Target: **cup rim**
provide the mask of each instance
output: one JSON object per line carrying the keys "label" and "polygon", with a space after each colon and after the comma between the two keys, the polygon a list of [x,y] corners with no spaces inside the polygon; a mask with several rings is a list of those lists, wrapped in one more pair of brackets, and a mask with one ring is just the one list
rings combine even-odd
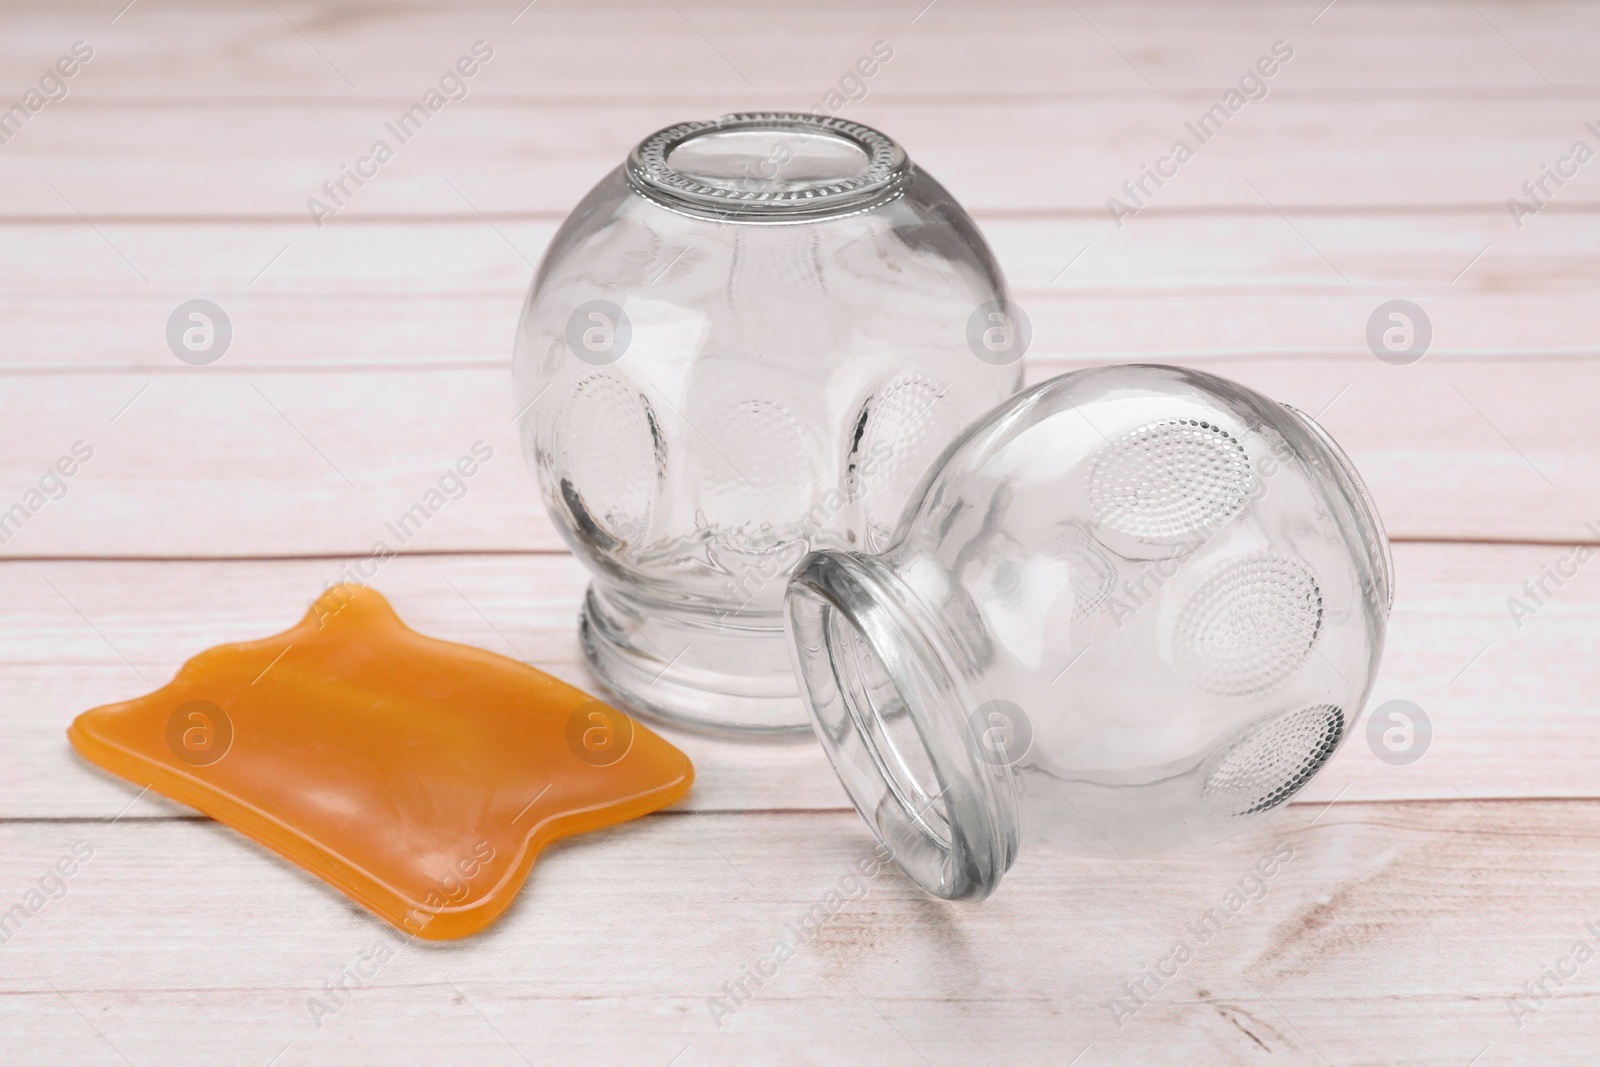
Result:
{"label": "cup rim", "polygon": [[[910,161],[900,146],[878,130],[849,120],[800,112],[764,111],[732,113],[717,119],[685,122],[659,130],[639,143],[630,153],[625,170],[630,184],[638,193],[671,210],[720,221],[801,221],[852,214],[894,198],[902,193],[910,175]],[[739,188],[703,182],[671,168],[668,161],[674,149],[704,134],[742,130],[787,130],[806,136],[830,136],[846,141],[865,153],[866,167],[850,177],[796,189]]]}
{"label": "cup rim", "polygon": [[[992,893],[1015,856],[1019,835],[1016,783],[1011,767],[989,765],[978,758],[961,708],[973,701],[939,642],[917,618],[920,613],[902,585],[879,560],[853,553],[816,551],[801,562],[790,581],[786,615],[790,646],[803,698],[822,746],[852,803],[907,876],[931,894],[950,900],[980,900]],[[914,741],[925,756],[942,810],[940,831],[932,832],[909,801],[908,792],[888,768],[906,765],[886,731],[869,726],[854,686],[840,671],[826,634],[830,616],[858,636],[876,658],[914,727]]]}
{"label": "cup rim", "polygon": [[1331,459],[1332,473],[1350,500],[1379,584],[1378,595],[1386,615],[1392,611],[1394,596],[1394,568],[1391,544],[1381,517],[1369,488],[1347,453],[1317,420],[1294,406],[1283,402],[1282,407],[1292,414],[1310,433]]}

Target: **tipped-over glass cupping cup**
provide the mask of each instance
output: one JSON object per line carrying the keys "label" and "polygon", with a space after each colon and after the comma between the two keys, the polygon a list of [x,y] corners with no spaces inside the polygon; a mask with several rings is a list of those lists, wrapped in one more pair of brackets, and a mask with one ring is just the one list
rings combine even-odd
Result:
{"label": "tipped-over glass cupping cup", "polygon": [[593,575],[582,614],[580,638],[601,682],[631,708],[692,724],[752,731],[804,731],[809,727],[783,637],[782,591],[793,566],[811,549],[879,551],[921,473],[964,427],[1020,387],[1027,326],[1008,304],[1001,273],[969,216],[888,137],[851,121],[794,114],[743,114],[671,127],[650,136],[578,205],[555,236],[528,297],[517,335],[515,370],[522,439],[556,526]]}
{"label": "tipped-over glass cupping cup", "polygon": [[1084,370],[1053,379],[1013,397],[965,432],[916,490],[888,547],[878,552],[822,550],[801,561],[787,593],[791,648],[817,734],[861,814],[913,879],[939,897],[980,899],[992,891],[1025,840],[1045,839],[1070,848],[1128,855],[1208,843],[1236,834],[1290,799],[1330,758],[1364,704],[1379,663],[1393,584],[1387,539],[1363,482],[1341,450],[1311,418],[1219,376],[1148,364]]}

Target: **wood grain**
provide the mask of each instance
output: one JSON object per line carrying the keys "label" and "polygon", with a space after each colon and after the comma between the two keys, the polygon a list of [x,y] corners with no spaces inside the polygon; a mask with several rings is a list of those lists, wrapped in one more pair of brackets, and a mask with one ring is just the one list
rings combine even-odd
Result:
{"label": "wood grain", "polygon": [[[1383,94],[1359,108],[1324,99],[1269,98],[1241,113],[1154,197],[1152,209],[1230,209],[1270,216],[1312,209],[1474,207],[1507,214],[1504,202],[1585,135],[1584,122],[1600,119],[1596,100],[1394,100]],[[46,109],[0,153],[0,185],[7,193],[6,215],[57,219],[167,217],[193,212],[220,222],[239,217],[312,221],[305,202],[372,146],[406,103],[398,100],[330,112],[293,105],[261,105],[242,113],[210,107],[152,108],[145,112],[72,106],[71,98],[56,114]],[[1061,211],[1107,220],[1106,201],[1184,136],[1183,124],[1217,101],[1217,91],[1164,99],[1017,102],[1001,108],[982,102],[890,103],[869,98],[846,116],[890,133],[971,210],[1039,214]],[[566,209],[622,160],[643,135],[677,122],[716,116],[752,103],[744,94],[707,102],[622,104],[583,110],[468,100],[439,114],[359,191],[330,226],[348,216],[445,215],[458,218]],[[1554,197],[1561,211],[1595,210],[1594,182],[1573,182]],[[1460,167],[1456,161],[1477,156],[1487,135],[1497,148],[1476,167]],[[108,167],[123,180],[104,181]]]}
{"label": "wood grain", "polygon": [[[670,7],[641,0],[542,0],[520,14],[521,3],[402,0],[377,6],[285,0],[272,7],[215,8],[199,0],[148,5],[110,24],[118,8],[91,0],[65,3],[32,0],[11,5],[0,59],[25,71],[75,37],[96,34],[106,42],[75,92],[94,102],[149,99],[230,106],[268,95],[334,104],[364,95],[410,96],[433,79],[459,48],[482,36],[502,51],[475,83],[473,93],[496,97],[528,95],[570,106],[619,97],[704,96],[742,92],[817,96],[878,36],[894,42],[897,55],[873,84],[874,92],[981,100],[1023,93],[1096,95],[1225,87],[1275,37],[1290,39],[1303,53],[1292,68],[1302,89],[1343,92],[1364,88],[1398,92],[1553,92],[1539,72],[1567,91],[1597,86],[1586,39],[1600,24],[1587,5],[1556,1],[1486,6],[1485,16],[1452,2],[1368,3],[1346,0],[1319,17],[1321,4],[1275,0],[1199,6],[1175,0],[1129,4],[1113,0],[1080,0],[1068,8],[1042,0],[1000,5],[908,4],[894,0],[825,0],[800,9],[778,2],[689,2]],[[197,17],[206,18],[205,48],[190,44]]]}
{"label": "wood grain", "polygon": [[[1600,213],[1550,210],[1516,227],[1503,207],[1460,208],[1426,215],[1374,208],[1302,213],[1287,221],[1271,211],[1170,212],[1154,206],[1117,228],[1101,208],[1078,217],[1043,212],[1031,215],[973,209],[982,231],[1013,287],[1037,300],[1053,294],[1224,294],[1237,289],[1264,294],[1326,294],[1391,286],[1442,296],[1460,292],[1495,297],[1541,294],[1554,297],[1591,291],[1600,271],[1590,253],[1600,232]],[[169,219],[11,220],[6,231],[17,239],[0,248],[0,279],[10,297],[168,297],[194,287],[235,298],[338,304],[341,299],[393,300],[522,297],[569,201],[557,202],[546,212],[505,213],[486,220],[468,212],[408,218],[341,217],[320,230],[296,218],[206,223]],[[351,343],[343,337],[322,357],[339,361]],[[118,250],[139,267],[147,283],[118,256]],[[1536,349],[1540,340],[1528,337],[1516,349]],[[92,350],[70,354],[91,363]],[[18,353],[6,352],[6,365],[19,362]]]}
{"label": "wood grain", "polygon": [[[1368,356],[1365,323],[1379,303],[1400,295],[1422,303],[1433,325],[1432,357],[1595,353],[1589,303],[1600,278],[1600,262],[1590,253],[1600,238],[1600,214],[1541,214],[1518,231],[1503,209],[1416,216],[1364,212],[1282,218],[1273,213],[1187,216],[1152,211],[1116,228],[1102,212],[1075,219],[979,214],[981,228],[1034,327],[1033,358],[1126,360],[1154,355],[1293,354]],[[165,320],[178,303],[200,295],[221,303],[234,325],[234,340],[217,369],[289,365],[350,366],[505,361],[522,300],[556,225],[555,221],[472,218],[398,222],[340,218],[321,231],[296,220],[198,226],[176,222],[68,222],[7,227],[14,240],[0,247],[0,370],[135,367],[181,369],[164,343]],[[74,312],[85,299],[98,309],[93,323]]]}
{"label": "wood grain", "polygon": [[[0,558],[59,556],[227,557],[366,553],[391,520],[413,506],[455,460],[481,439],[494,451],[460,499],[453,501],[402,547],[401,551],[561,550],[517,441],[509,369],[503,366],[470,367],[230,369],[219,367],[155,372],[0,376],[0,411],[11,439],[0,457],[1,511],[21,498],[47,468],[81,439],[95,454],[71,480],[65,497],[41,507],[0,549]],[[1596,539],[1584,524],[1600,521],[1600,427],[1593,417],[1600,363],[1570,358],[1425,360],[1410,367],[1390,367],[1365,357],[1187,358],[1177,361],[1222,374],[1314,414],[1343,445],[1370,484],[1392,537],[1407,539],[1506,539],[1561,543]],[[1034,382],[1080,365],[1034,359],[1026,369]]]}
{"label": "wood grain", "polygon": [[[64,1065],[129,1061],[171,1064],[380,1062],[697,1063],[1066,1064],[1249,1063],[1268,1057],[1294,1063],[1431,1064],[1563,1062],[1559,1050],[1589,1047],[1594,995],[1586,971],[1518,1027],[1507,1000],[1585,938],[1600,817],[1593,801],[1293,806],[1267,829],[1197,853],[1128,863],[1039,850],[1024,854],[994,898],[978,906],[937,903],[890,871],[848,882],[872,841],[854,813],[659,815],[551,847],[504,920],[476,939],[442,945],[404,945],[318,1026],[307,1002],[388,932],[333,891],[207,821],[2,825],[0,837],[20,879],[32,880],[78,839],[88,842],[94,858],[7,943],[0,1012],[9,1063]],[[1265,891],[1203,944],[1189,929],[1280,842],[1292,854],[1265,882]],[[788,936],[795,952],[732,1016],[713,1016],[710,1003]],[[1110,1002],[1182,940],[1194,955],[1133,1014]],[[855,897],[804,940],[789,933],[830,890]]]}

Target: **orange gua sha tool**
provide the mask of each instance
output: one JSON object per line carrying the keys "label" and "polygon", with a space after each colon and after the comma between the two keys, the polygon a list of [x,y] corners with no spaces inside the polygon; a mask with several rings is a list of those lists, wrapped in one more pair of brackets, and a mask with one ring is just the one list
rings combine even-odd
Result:
{"label": "orange gua sha tool", "polygon": [[558,838],[619,823],[674,803],[690,789],[694,770],[684,753],[619,711],[527,665],[483,650],[426,637],[406,628],[382,595],[367,587],[340,585],[326,591],[299,624],[276,637],[208,649],[186,662],[172,682],[148,696],[83,712],[67,732],[78,753],[104,768],[208,814],[330,883],[401,929],[426,939],[457,938],[484,929],[510,904],[543,845]]}

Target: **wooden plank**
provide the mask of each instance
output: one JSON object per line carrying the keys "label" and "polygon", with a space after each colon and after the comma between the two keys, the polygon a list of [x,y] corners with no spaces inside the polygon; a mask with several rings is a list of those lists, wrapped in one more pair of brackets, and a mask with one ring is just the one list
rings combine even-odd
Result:
{"label": "wooden plank", "polygon": [[[1514,620],[1506,606],[1527,578],[1535,581],[1564,552],[1545,546],[1404,544],[1396,546],[1397,595],[1385,659],[1372,704],[1403,698],[1421,706],[1433,724],[1432,749],[1416,763],[1399,768],[1378,760],[1360,727],[1306,793],[1308,801],[1526,796],[1596,797],[1593,766],[1600,757],[1600,737],[1590,728],[1600,687],[1600,668],[1589,651],[1600,629],[1600,578],[1583,568],[1530,616]],[[214,644],[266,636],[298,620],[308,599],[343,570],[345,559],[274,562],[12,563],[0,567],[10,611],[0,621],[0,691],[8,744],[0,748],[0,818],[108,818],[129,802],[137,790],[90,768],[71,753],[63,733],[74,715],[92,706],[125,699],[162,685],[186,658]],[[584,689],[596,690],[577,645],[575,622],[585,577],[568,556],[399,557],[384,563],[372,583],[392,599],[403,619],[422,632],[519,656]],[[808,740],[773,744],[722,740],[663,729],[696,762],[700,775],[686,805],[693,810],[836,809],[849,806],[820,753]],[[129,816],[177,810],[146,798],[130,809]]]}
{"label": "wooden plank", "polygon": [[[79,440],[95,454],[68,482],[67,496],[43,506],[4,547],[11,555],[68,552],[105,555],[252,556],[334,551],[366,553],[379,538],[410,552],[459,544],[472,548],[559,548],[517,443],[509,371],[488,370],[289,375],[168,375],[52,376],[9,379],[0,404],[6,419],[42,420],[38,430],[16,435],[27,443],[7,450],[9,506]],[[384,528],[410,509],[480,440],[492,453],[459,493],[404,544]]]}
{"label": "wooden plank", "polygon": [[[8,1063],[68,1065],[129,1061],[162,1064],[379,1062],[704,1063],[1066,1064],[1249,1063],[1268,1055],[1298,1063],[1542,1063],[1592,1043],[1592,975],[1584,968],[1518,1028],[1506,1000],[1593,936],[1584,925],[1600,827],[1600,806],[1590,802],[1295,805],[1270,827],[1208,850],[1128,864],[1036,848],[1024,853],[994,898],[980,905],[938,904],[888,870],[869,879],[847,880],[870,855],[870,837],[853,813],[703,816],[659,815],[550,848],[506,918],[482,936],[455,945],[399,945],[318,1027],[307,1001],[388,937],[386,929],[331,890],[209,822],[0,824],[0,844],[16,877],[7,904],[80,839],[94,855],[7,944],[0,1010]],[[730,1017],[713,1017],[710,1004],[788,936],[794,951]],[[1182,940],[1192,955],[1131,1015],[1111,1003]],[[1258,899],[1228,915],[1222,901],[1276,848]],[[832,891],[851,896],[805,940],[788,932]],[[1189,929],[1219,905],[1229,920],[1204,942]]]}
{"label": "wooden plank", "polygon": [[[1364,298],[1390,290],[1450,300],[1460,294],[1497,311],[1509,297],[1580,297],[1600,283],[1600,266],[1589,253],[1600,239],[1600,214],[1554,213],[1533,218],[1519,232],[1502,207],[1437,214],[1393,214],[1372,209],[1307,215],[1288,222],[1271,212],[1193,215],[1152,212],[1127,221],[1120,232],[1106,215],[1080,218],[976,212],[981,230],[1012,287],[1031,304],[1068,296],[1314,296],[1331,301],[1348,292]],[[522,298],[558,225],[559,216],[549,219],[448,217],[393,221],[352,218],[318,232],[298,221],[195,223],[171,221],[9,224],[0,251],[0,294],[9,301],[8,320],[41,300],[56,301],[36,322],[62,317],[60,302],[88,297],[109,301],[108,313],[148,299],[152,308],[202,292],[220,300],[247,300],[262,311],[312,313],[315,307],[359,299],[398,305],[422,298],[440,315],[439,302]],[[26,361],[29,334],[7,321],[5,364]],[[359,341],[348,331],[331,337],[323,359],[349,358]],[[241,330],[229,361],[287,357],[288,353],[243,348],[249,334]],[[106,354],[80,344],[76,358],[105,361]],[[1522,344],[1524,351],[1549,346],[1538,332]],[[394,359],[415,358],[420,345],[395,352]],[[437,352],[434,358],[461,358],[467,352]],[[1485,313],[1472,328],[1494,321]]]}
{"label": "wooden plank", "polygon": [[[472,40],[485,38],[497,54],[471,87],[483,96],[530,95],[573,103],[626,96],[750,93],[813,102],[876,37],[893,41],[896,57],[870,84],[874,93],[983,97],[1011,94],[1224,88],[1276,38],[1290,39],[1299,51],[1293,71],[1301,88],[1410,90],[1549,89],[1540,72],[1565,89],[1595,85],[1586,43],[1600,23],[1592,10],[1568,2],[1497,5],[1483,18],[1450,2],[1387,4],[1343,2],[1320,18],[1317,5],[1284,2],[1216,4],[1084,2],[1068,7],[1041,2],[978,6],[940,5],[926,12],[892,0],[858,3],[833,0],[799,9],[776,2],[660,5],[644,2],[566,4],[546,0],[521,13],[517,4],[409,2],[370,7],[281,2],[281,13],[250,7],[220,9],[193,1],[140,7],[108,27],[109,17],[94,3],[10,5],[0,64],[17,71],[48,62],[72,39],[93,35],[98,52],[73,92],[96,103],[124,96],[186,101],[198,94],[225,103],[275,93],[331,103],[352,97],[419,94]],[[209,48],[185,47],[200,23]]]}
{"label": "wooden plank", "polygon": [[[1283,220],[1276,216],[1141,216],[1118,232],[1107,220],[988,217],[981,224],[1034,328],[1033,359],[1119,360],[1230,355],[1367,355],[1365,324],[1379,304],[1400,295],[1421,303],[1433,323],[1432,356],[1597,353],[1590,326],[1592,295],[1600,280],[1600,261],[1588,253],[1600,239],[1600,215],[1540,216],[1518,233],[1503,212],[1394,218],[1372,213]],[[233,342],[213,373],[244,368],[501,362],[508,359],[520,305],[555,222],[473,220],[339,225],[318,233],[293,224],[196,226],[173,223],[9,226],[0,249],[0,369],[111,367],[181,370],[164,340],[165,323],[178,303],[201,296],[223,305],[233,326]]]}
{"label": "wooden plank", "polygon": [[[1386,92],[1358,100],[1272,96],[1238,115],[1205,145],[1187,137],[1197,154],[1151,197],[1152,210],[1246,210],[1267,215],[1310,208],[1475,206],[1496,211],[1582,137],[1594,142],[1583,123],[1598,120],[1596,101],[1579,96],[1550,99],[1397,99]],[[275,102],[240,111],[206,106],[79,107],[67,104],[41,113],[0,152],[0,184],[7,216],[61,219],[135,217],[261,217],[313,224],[306,202],[382,137],[404,102],[365,103],[331,111]],[[887,131],[967,206],[981,210],[1068,211],[1106,219],[1106,201],[1185,136],[1184,124],[1217,101],[1217,91],[1127,99],[1018,100],[1000,109],[985,101],[902,102],[870,97],[843,114]],[[579,108],[468,98],[403,144],[388,138],[396,156],[352,196],[333,223],[348,217],[566,211],[649,132],[686,119],[709,118],[751,103],[743,94],[706,102],[622,102]],[[1561,210],[1596,209],[1595,182],[1578,180],[1551,194]]]}
{"label": "wooden plank", "polygon": [[[505,367],[309,370],[232,368],[225,362],[211,368],[172,367],[169,373],[26,374],[0,378],[0,417],[5,418],[11,444],[0,456],[1,511],[17,501],[77,440],[94,449],[94,458],[73,476],[64,499],[44,505],[0,549],[0,557],[70,555],[221,557],[362,553],[480,439],[494,451],[465,492],[402,547],[402,551],[555,550],[563,547],[546,515],[516,437],[510,375]],[[1505,539],[1561,542],[1594,538],[1582,524],[1600,520],[1600,435],[1591,411],[1600,390],[1600,361],[1553,358],[1427,358],[1409,367],[1391,367],[1370,356],[1176,359],[1152,358],[1210,369],[1319,416],[1364,473],[1393,537],[1408,539]],[[1027,367],[1033,382],[1080,365],[1037,359]],[[1154,310],[1141,306],[1122,312],[1130,323]],[[1247,332],[1248,319],[1217,326]],[[1204,296],[1189,303],[1200,315]]]}

